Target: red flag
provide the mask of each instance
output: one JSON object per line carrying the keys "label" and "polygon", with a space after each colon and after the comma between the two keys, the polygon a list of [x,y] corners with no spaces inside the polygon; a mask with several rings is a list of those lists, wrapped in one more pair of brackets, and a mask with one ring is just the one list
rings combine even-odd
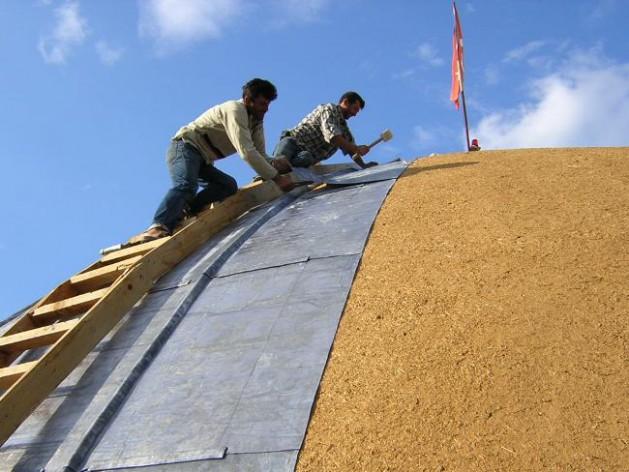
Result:
{"label": "red flag", "polygon": [[463,89],[464,76],[463,55],[463,35],[456,6],[453,0],[453,11],[455,22],[453,37],[452,75],[452,81],[450,99],[454,103],[456,108],[459,109],[459,96]]}

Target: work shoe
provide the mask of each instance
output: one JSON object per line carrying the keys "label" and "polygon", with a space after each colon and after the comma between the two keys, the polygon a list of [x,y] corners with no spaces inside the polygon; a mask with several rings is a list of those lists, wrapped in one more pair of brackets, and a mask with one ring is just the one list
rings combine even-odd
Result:
{"label": "work shoe", "polygon": [[204,207],[196,213],[193,213],[189,210],[184,212],[182,219],[178,222],[174,230],[173,229],[173,234],[193,223],[197,220],[197,215],[202,213],[211,207],[212,202]]}
{"label": "work shoe", "polygon": [[170,235],[170,233],[166,227],[162,225],[153,225],[145,231],[129,239],[129,244],[139,244],[151,241],[165,237]]}

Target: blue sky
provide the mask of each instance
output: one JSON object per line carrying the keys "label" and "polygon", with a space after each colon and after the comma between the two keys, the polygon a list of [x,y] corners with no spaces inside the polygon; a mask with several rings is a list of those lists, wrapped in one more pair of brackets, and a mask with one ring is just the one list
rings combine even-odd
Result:
{"label": "blue sky", "polygon": [[[449,101],[452,18],[450,1],[286,0],[109,0],[1,0],[0,55],[0,87],[3,184],[0,190],[1,216],[6,225],[0,235],[0,319],[34,301],[97,258],[99,248],[120,242],[146,227],[169,184],[164,158],[169,139],[175,131],[214,104],[239,97],[241,84],[256,75],[273,81],[280,92],[265,120],[267,147],[271,152],[282,129],[294,125],[317,104],[335,101],[345,90],[358,90],[368,106],[349,123],[359,143],[369,143],[388,127],[394,132],[394,140],[375,149],[368,157],[379,162],[463,150],[463,117]],[[626,31],[629,4],[620,0],[530,1],[471,0],[458,2],[465,40],[466,90],[472,134],[485,149],[578,146],[628,146],[629,140],[629,43]],[[254,173],[235,155],[218,164],[244,184]],[[344,162],[340,152],[329,162]]]}

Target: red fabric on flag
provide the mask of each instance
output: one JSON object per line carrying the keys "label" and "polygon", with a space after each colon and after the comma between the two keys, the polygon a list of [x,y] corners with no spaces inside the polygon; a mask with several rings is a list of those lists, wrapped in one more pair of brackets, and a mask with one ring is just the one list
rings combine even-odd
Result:
{"label": "red fabric on flag", "polygon": [[463,89],[464,76],[463,57],[463,34],[458,14],[455,3],[453,1],[453,10],[455,22],[453,37],[452,75],[452,81],[450,99],[454,103],[456,108],[459,109],[459,96]]}

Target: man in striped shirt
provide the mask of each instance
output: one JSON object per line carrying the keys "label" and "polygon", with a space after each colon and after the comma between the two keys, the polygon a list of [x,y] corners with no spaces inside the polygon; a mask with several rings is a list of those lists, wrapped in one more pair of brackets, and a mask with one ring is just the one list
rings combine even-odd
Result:
{"label": "man in striped shirt", "polygon": [[347,124],[347,120],[357,115],[365,106],[365,101],[358,93],[351,91],[342,95],[338,104],[329,103],[318,106],[300,122],[297,126],[282,133],[280,141],[274,150],[274,157],[277,159],[283,156],[289,160],[292,166],[299,167],[308,167],[329,158],[340,148],[344,154],[352,156],[353,160],[362,168],[370,167],[378,163],[373,162],[365,163],[361,157],[369,153],[369,147],[365,145],[357,145]]}

